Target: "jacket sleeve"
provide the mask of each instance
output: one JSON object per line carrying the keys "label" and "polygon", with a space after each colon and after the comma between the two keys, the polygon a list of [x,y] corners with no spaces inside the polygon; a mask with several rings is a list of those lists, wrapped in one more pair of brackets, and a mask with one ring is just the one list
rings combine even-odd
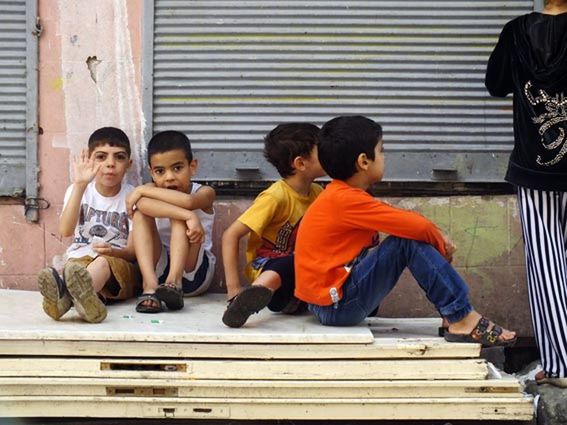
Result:
{"label": "jacket sleeve", "polygon": [[513,92],[511,56],[513,45],[511,22],[509,22],[503,29],[500,35],[498,42],[491,55],[488,62],[485,79],[485,85],[491,95],[497,97],[504,97]]}

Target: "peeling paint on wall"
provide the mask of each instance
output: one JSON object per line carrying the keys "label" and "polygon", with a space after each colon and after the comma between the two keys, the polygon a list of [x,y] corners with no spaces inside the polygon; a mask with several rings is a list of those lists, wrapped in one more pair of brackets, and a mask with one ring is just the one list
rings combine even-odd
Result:
{"label": "peeling paint on wall", "polygon": [[143,141],[142,136],[145,123],[142,111],[141,91],[136,84],[135,72],[126,1],[100,0],[95,2],[64,0],[58,0],[63,82],[61,86],[64,92],[65,105],[66,141],[70,156],[77,155],[86,145],[89,135],[99,127],[114,126],[123,129],[130,138],[134,164],[127,177],[128,182],[138,184],[141,180]]}

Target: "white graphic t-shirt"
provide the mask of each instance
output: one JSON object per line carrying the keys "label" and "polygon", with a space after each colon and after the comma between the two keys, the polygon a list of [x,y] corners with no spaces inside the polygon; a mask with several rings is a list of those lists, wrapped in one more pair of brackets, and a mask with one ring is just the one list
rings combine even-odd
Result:
{"label": "white graphic t-shirt", "polygon": [[[126,197],[135,189],[132,185],[123,183],[120,192],[112,197],[106,197],[97,192],[94,181],[89,183],[82,197],[78,222],[75,230],[73,242],[66,251],[67,258],[79,258],[85,256],[96,257],[96,253],[90,245],[94,242],[106,242],[117,248],[126,248],[128,236],[133,224],[126,214]],[[73,185],[66,189],[64,200],[64,209],[67,204],[72,191]]]}

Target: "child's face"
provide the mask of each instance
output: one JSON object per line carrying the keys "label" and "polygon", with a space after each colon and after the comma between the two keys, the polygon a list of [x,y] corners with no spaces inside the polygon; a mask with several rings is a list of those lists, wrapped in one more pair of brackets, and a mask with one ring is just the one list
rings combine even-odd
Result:
{"label": "child's face", "polygon": [[321,177],[326,175],[326,173],[323,169],[319,161],[318,156],[318,149],[316,144],[311,151],[308,157],[303,158],[307,173],[309,173],[310,177],[314,179]]}
{"label": "child's face", "polygon": [[150,157],[150,173],[155,184],[158,187],[181,191],[188,194],[191,183],[191,179],[197,170],[197,161],[193,160],[189,162],[184,151],[180,149],[155,154]]}
{"label": "child's face", "polygon": [[123,179],[132,162],[128,155],[127,151],[122,147],[111,146],[106,144],[95,147],[92,152],[91,155],[96,165],[100,164],[101,166],[95,178],[97,184],[105,188],[114,188],[120,186]]}
{"label": "child's face", "polygon": [[384,161],[383,144],[383,140],[379,140],[374,150],[375,160],[369,160],[370,164],[368,168],[368,172],[370,179],[371,183],[376,183],[382,180],[384,172]]}

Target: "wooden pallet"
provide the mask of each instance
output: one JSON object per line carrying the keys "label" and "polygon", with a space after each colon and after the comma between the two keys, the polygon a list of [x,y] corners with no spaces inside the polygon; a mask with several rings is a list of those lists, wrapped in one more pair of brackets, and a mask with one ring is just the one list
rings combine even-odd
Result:
{"label": "wooden pallet", "polygon": [[216,398],[242,399],[279,398],[319,399],[322,394],[333,399],[346,398],[469,398],[518,398],[520,391],[518,382],[514,379],[468,380],[337,380],[333,381],[301,380],[281,380],[276,382],[272,380],[190,380],[176,379],[74,378],[0,378],[0,396],[85,396],[102,397],[106,396],[123,397]]}
{"label": "wooden pallet", "polygon": [[248,360],[188,360],[177,359],[165,360],[62,358],[0,358],[0,376],[57,377],[134,378],[144,379],[148,378],[187,379],[270,380],[432,380],[436,379],[451,380],[485,379],[488,374],[486,362],[480,359],[434,360],[400,360],[396,361],[380,360],[319,360],[315,361],[295,360],[252,361]]}
{"label": "wooden pallet", "polygon": [[[203,343],[147,342],[68,340],[48,340],[0,339],[0,355],[11,356],[63,356],[86,357],[132,357],[133,353],[142,353],[145,358],[164,358],[273,359],[409,359],[478,358],[480,351],[479,344],[450,344],[438,337],[406,338],[379,337],[378,336],[371,343],[349,344],[291,344],[279,343],[265,344],[243,343],[239,344]],[[435,321],[430,321],[430,325],[434,326]]]}
{"label": "wooden pallet", "polygon": [[518,398],[402,398],[377,399],[373,398],[347,399],[320,398],[316,399],[280,398],[276,399],[191,398],[121,397],[91,397],[87,396],[57,397],[44,396],[32,397],[0,397],[0,407],[4,416],[27,417],[51,417],[150,418],[224,419],[241,420],[297,420],[301,419],[318,420],[330,419],[337,420],[485,420],[532,420],[533,408],[530,401],[518,395]]}
{"label": "wooden pallet", "polygon": [[[228,329],[219,322],[226,303],[222,296],[214,295],[190,300],[188,308],[180,312],[157,315],[135,315],[133,302],[110,307],[108,318],[102,324],[90,325],[79,321],[73,312],[62,322],[52,321],[41,312],[39,293],[0,290],[0,307],[8,317],[0,326],[0,413],[6,417],[91,417],[219,419],[341,419],[360,420],[415,419],[530,420],[533,413],[532,400],[524,396],[516,379],[488,379],[490,366],[479,357],[479,344],[451,344],[436,336],[439,319],[369,319],[359,327],[333,328],[320,326],[308,315],[301,317],[277,315],[265,311],[255,317],[242,329]],[[22,312],[21,305],[32,306]]]}

